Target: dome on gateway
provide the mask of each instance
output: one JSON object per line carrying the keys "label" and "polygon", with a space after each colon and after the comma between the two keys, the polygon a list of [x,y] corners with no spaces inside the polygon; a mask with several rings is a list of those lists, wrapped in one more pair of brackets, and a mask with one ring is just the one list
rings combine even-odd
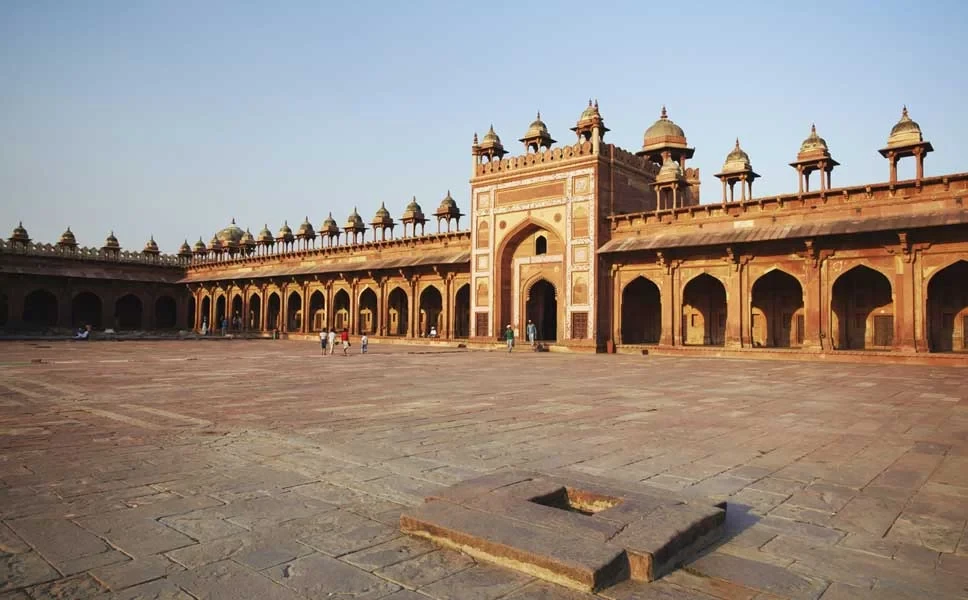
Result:
{"label": "dome on gateway", "polygon": [[69,226],[63,234],[59,237],[58,245],[65,246],[77,246],[76,238]]}
{"label": "dome on gateway", "polygon": [[669,119],[664,105],[661,110],[660,118],[651,126],[647,129],[644,135],[644,145],[651,145],[652,140],[660,141],[665,138],[673,137],[685,139],[685,134],[682,128]]}
{"label": "dome on gateway", "polygon": [[827,152],[829,149],[825,140],[818,135],[816,130],[815,123],[811,127],[811,133],[802,143],[800,149],[800,153],[803,153],[817,151]]}
{"label": "dome on gateway", "polygon": [[233,218],[228,226],[219,231],[216,236],[219,241],[228,242],[239,243],[244,233],[242,229],[236,225],[235,219]]}
{"label": "dome on gateway", "polygon": [[902,145],[915,144],[923,142],[923,136],[919,124],[910,118],[906,106],[904,106],[900,120],[893,126],[888,139],[888,146],[897,146]]}

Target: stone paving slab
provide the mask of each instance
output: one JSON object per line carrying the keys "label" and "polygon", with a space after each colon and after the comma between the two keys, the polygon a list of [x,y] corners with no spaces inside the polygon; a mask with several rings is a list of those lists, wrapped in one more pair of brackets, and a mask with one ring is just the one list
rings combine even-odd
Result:
{"label": "stone paving slab", "polygon": [[576,479],[593,475],[655,495],[671,489],[692,501],[726,501],[726,534],[707,555],[649,585],[633,583],[606,590],[615,598],[929,598],[968,598],[968,397],[963,368],[541,353],[472,352],[409,354],[407,346],[372,346],[373,354],[326,361],[312,342],[266,341],[230,343],[128,341],[85,345],[45,341],[0,343],[0,599],[48,597],[184,600],[199,597],[308,599],[327,579],[289,585],[268,575],[290,563],[341,565],[396,600],[453,597],[459,581],[513,600],[598,597],[484,568],[468,555],[413,545],[396,531],[400,515],[445,487],[484,475],[527,470]]}

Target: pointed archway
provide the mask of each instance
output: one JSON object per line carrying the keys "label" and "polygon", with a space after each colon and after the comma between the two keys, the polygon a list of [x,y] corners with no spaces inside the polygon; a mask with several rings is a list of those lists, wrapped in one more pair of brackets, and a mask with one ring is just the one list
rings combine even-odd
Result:
{"label": "pointed archway", "polygon": [[558,341],[558,308],[557,295],[554,285],[545,279],[540,279],[529,287],[526,299],[526,319],[532,321],[536,327],[536,341],[554,342]]}
{"label": "pointed archway", "polygon": [[892,285],[884,274],[864,265],[857,265],[838,277],[834,283],[832,290],[832,304],[834,320],[832,330],[836,332],[831,336],[835,341],[837,349],[888,349],[894,345],[894,319]]}
{"label": "pointed archway", "polygon": [[262,304],[260,295],[256,293],[252,293],[249,298],[247,321],[247,329],[250,331],[261,331],[262,325],[261,317],[262,311]]}
{"label": "pointed archway", "polygon": [[243,327],[243,298],[241,294],[236,294],[233,298],[231,304],[231,310],[230,325],[233,330],[241,330]]}
{"label": "pointed archway", "polygon": [[346,290],[341,289],[335,293],[333,298],[334,322],[334,328],[338,331],[349,328],[350,322],[350,296]]}
{"label": "pointed archway", "polygon": [[702,273],[688,282],[683,291],[682,337],[684,345],[724,346],[725,342],[727,301],[725,288],[720,280],[706,273]]}
{"label": "pointed archway", "polygon": [[115,312],[116,326],[118,330],[138,330],[142,328],[143,310],[143,305],[141,299],[137,296],[133,294],[126,294],[117,300],[115,304]]}
{"label": "pointed archway", "polygon": [[216,299],[215,306],[215,316],[213,324],[212,322],[212,327],[220,330],[227,315],[227,301],[225,295],[223,294]]}
{"label": "pointed archway", "polygon": [[39,289],[33,291],[26,295],[23,306],[22,320],[28,327],[41,328],[56,327],[58,319],[58,312],[57,299],[55,295],[47,290],[43,289]]}
{"label": "pointed archway", "polygon": [[0,293],[0,327],[4,327],[7,325],[9,318],[9,299],[6,293]]}
{"label": "pointed archway", "polygon": [[196,300],[193,294],[192,296],[189,296],[186,317],[186,321],[184,325],[185,329],[192,330],[194,327],[196,315]]}
{"label": "pointed archway", "polygon": [[621,343],[626,344],[655,344],[659,343],[661,332],[661,295],[658,286],[651,280],[643,276],[639,276],[626,285],[622,292],[621,305]]}
{"label": "pointed archway", "polygon": [[302,297],[298,291],[294,291],[289,294],[286,305],[287,309],[286,331],[293,332],[300,332],[302,323]]}
{"label": "pointed archway", "polygon": [[201,307],[201,314],[200,327],[204,327],[211,331],[212,326],[211,319],[211,299],[208,295],[202,298]]}
{"label": "pointed archway", "polygon": [[312,331],[322,331],[327,327],[325,305],[325,298],[321,290],[316,290],[310,295],[308,315]]}
{"label": "pointed archway", "polygon": [[419,313],[420,317],[418,327],[418,333],[419,337],[426,337],[429,335],[431,328],[436,328],[439,335],[442,328],[440,321],[442,314],[442,296],[439,290],[434,286],[429,286],[421,292],[419,300]]}
{"label": "pointed archway", "polygon": [[752,288],[752,310],[750,322],[751,332],[751,341],[754,347],[796,347],[802,345],[804,328],[804,306],[802,286],[795,277],[779,269],[775,269],[763,275],[756,280]]}
{"label": "pointed archway", "polygon": [[93,329],[98,329],[102,328],[103,303],[100,297],[92,292],[85,291],[77,294],[72,300],[71,306],[72,310],[72,326],[76,328],[90,325]]}
{"label": "pointed archway", "polygon": [[931,352],[968,351],[968,260],[959,260],[934,274],[928,284],[927,309],[928,338]]}
{"label": "pointed archway", "polygon": [[387,327],[387,335],[398,336],[404,336],[408,335],[409,311],[408,298],[403,289],[399,287],[395,287],[388,296]]}
{"label": "pointed archway", "polygon": [[268,296],[267,305],[267,310],[266,314],[267,318],[267,331],[273,331],[278,329],[280,325],[281,299],[277,292],[273,292]]}
{"label": "pointed archway", "polygon": [[376,333],[378,327],[377,310],[377,298],[375,292],[370,288],[366,288],[361,293],[359,298],[358,321],[358,333],[363,334],[372,335]]}
{"label": "pointed archway", "polygon": [[155,304],[155,329],[174,329],[177,324],[177,306],[175,300],[171,296],[163,295],[156,299]]}
{"label": "pointed archway", "polygon": [[454,306],[454,314],[453,337],[460,339],[468,338],[470,334],[470,284],[463,284],[456,292]]}
{"label": "pointed archway", "polygon": [[[496,278],[494,289],[497,310],[492,326],[499,336],[509,323],[523,336],[525,332],[525,323],[528,318],[528,297],[531,291],[526,289],[527,281],[545,280],[553,290],[564,289],[565,282],[562,275],[565,271],[565,245],[553,226],[532,218],[520,224],[506,236],[498,246],[495,256]],[[559,339],[557,328],[558,315],[555,314],[555,330],[539,332],[539,336],[545,336],[548,340]],[[581,292],[586,298],[578,298],[575,292],[579,287],[573,288],[572,303],[583,304],[587,302],[587,292]]]}

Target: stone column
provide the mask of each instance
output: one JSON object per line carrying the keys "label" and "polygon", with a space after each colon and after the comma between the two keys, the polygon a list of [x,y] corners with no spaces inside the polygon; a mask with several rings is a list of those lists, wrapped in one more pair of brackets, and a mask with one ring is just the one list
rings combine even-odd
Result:
{"label": "stone column", "polygon": [[915,342],[915,320],[916,316],[915,301],[915,284],[913,256],[908,252],[895,256],[894,299],[894,349],[913,353],[917,350]]}
{"label": "stone column", "polygon": [[742,283],[743,265],[739,263],[731,263],[726,288],[727,303],[726,310],[727,315],[724,345],[729,348],[738,348],[743,346],[742,342],[743,312],[746,308],[746,301]]}
{"label": "stone column", "polygon": [[69,279],[60,289],[53,290],[56,294],[58,307],[57,322],[57,326],[61,328],[70,328],[72,325],[72,297],[73,287]]}
{"label": "stone column", "polygon": [[355,279],[350,282],[350,286],[349,327],[349,333],[353,335],[358,334],[359,325],[358,288],[358,281]]}
{"label": "stone column", "polygon": [[408,338],[413,338],[417,337],[417,327],[419,324],[419,314],[420,310],[419,299],[416,294],[417,282],[415,276],[408,279],[410,291],[408,318]]}
{"label": "stone column", "polygon": [[308,281],[304,281],[302,287],[302,307],[301,332],[305,334],[310,332],[311,316],[309,312],[309,301],[310,297],[309,290],[309,285]]}
{"label": "stone column", "polygon": [[821,338],[821,317],[822,295],[820,263],[817,259],[806,256],[806,263],[803,292],[804,312],[804,327],[802,349],[807,350],[823,350],[823,345]]}

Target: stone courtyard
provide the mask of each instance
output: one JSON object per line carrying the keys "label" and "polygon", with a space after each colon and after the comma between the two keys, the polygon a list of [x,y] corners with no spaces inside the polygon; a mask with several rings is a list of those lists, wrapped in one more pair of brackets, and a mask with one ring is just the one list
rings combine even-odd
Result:
{"label": "stone courtyard", "polygon": [[[0,346],[0,599],[228,599],[281,600],[337,598],[404,600],[673,599],[899,599],[968,597],[968,370],[959,368],[629,356],[470,351],[434,347],[372,346],[369,355],[321,357],[314,343],[287,341],[9,342]],[[510,469],[573,477],[597,476],[654,494],[669,491],[698,500],[727,501],[726,536],[697,559],[653,583],[627,581],[592,596],[531,578],[400,533],[400,514],[456,482]]]}

